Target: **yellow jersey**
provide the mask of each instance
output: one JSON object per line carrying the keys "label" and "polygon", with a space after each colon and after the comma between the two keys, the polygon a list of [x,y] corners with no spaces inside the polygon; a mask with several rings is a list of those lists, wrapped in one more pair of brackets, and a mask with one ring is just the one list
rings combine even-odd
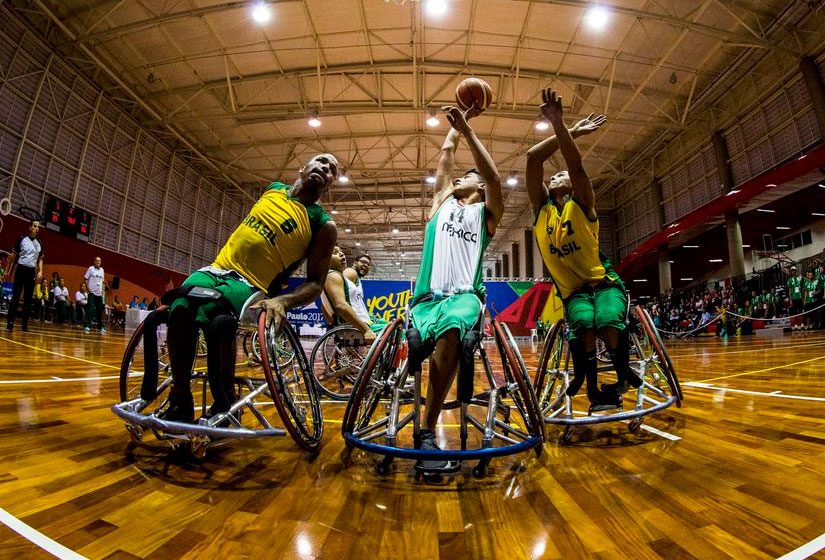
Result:
{"label": "yellow jersey", "polygon": [[305,204],[288,195],[290,186],[277,182],[272,184],[256,203],[222,248],[212,265],[223,270],[235,270],[252,284],[272,295],[278,293],[294,271],[305,260],[308,249],[320,227],[330,219],[320,204]]}
{"label": "yellow jersey", "polygon": [[549,196],[539,212],[534,225],[534,234],[543,259],[561,298],[566,299],[583,286],[596,284],[607,277],[611,280],[620,282],[617,274],[599,251],[599,221],[589,219],[578,203],[571,198],[564,205],[560,213]]}

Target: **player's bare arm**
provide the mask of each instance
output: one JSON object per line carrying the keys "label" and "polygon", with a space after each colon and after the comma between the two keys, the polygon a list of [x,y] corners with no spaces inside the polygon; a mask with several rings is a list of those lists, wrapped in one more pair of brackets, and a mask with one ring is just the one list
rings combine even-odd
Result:
{"label": "player's bare arm", "polygon": [[[553,156],[559,146],[557,137],[553,135],[534,145],[527,153],[527,160],[525,182],[534,218],[546,199],[548,192],[544,184],[544,163]],[[596,115],[592,113],[586,118],[581,120],[568,130],[573,139],[590,134],[599,129],[608,120],[605,115]]]}
{"label": "player's bare arm", "polygon": [[555,132],[560,149],[567,165],[573,192],[573,197],[582,208],[589,219],[596,220],[595,203],[595,195],[589,178],[583,167],[581,154],[570,133],[565,126],[563,120],[563,114],[562,97],[549,87],[542,91],[542,104],[540,108],[542,114],[551,124]]}
{"label": "player's bare arm", "polygon": [[320,228],[313,243],[310,247],[307,260],[307,279],[292,292],[264,300],[252,307],[254,309],[264,309],[267,314],[267,323],[273,325],[276,331],[280,329],[281,324],[286,318],[286,310],[310,303],[320,296],[325,282],[333,248],[337,240],[337,229],[334,222],[328,221]]}
{"label": "player's bare arm", "polygon": [[452,106],[443,107],[447,118],[453,129],[458,131],[466,138],[477,169],[485,185],[485,202],[487,229],[490,236],[494,235],[503,213],[503,203],[501,189],[501,180],[495,164],[491,157],[467,122],[467,112],[462,112],[459,108]]}

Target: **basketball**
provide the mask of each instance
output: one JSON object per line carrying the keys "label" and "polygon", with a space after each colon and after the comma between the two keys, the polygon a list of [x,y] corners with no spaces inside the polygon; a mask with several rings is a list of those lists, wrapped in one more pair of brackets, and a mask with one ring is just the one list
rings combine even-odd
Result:
{"label": "basketball", "polygon": [[478,78],[467,78],[460,83],[456,89],[456,102],[461,109],[466,110],[472,107],[482,111],[488,108],[492,101],[493,94],[491,86],[483,80]]}

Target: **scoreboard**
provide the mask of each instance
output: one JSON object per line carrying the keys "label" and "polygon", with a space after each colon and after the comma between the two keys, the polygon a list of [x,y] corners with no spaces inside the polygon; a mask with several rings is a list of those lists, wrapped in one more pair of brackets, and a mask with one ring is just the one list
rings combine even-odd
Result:
{"label": "scoreboard", "polygon": [[83,241],[88,241],[90,236],[92,224],[92,217],[91,213],[81,208],[72,205],[62,200],[56,198],[52,198],[47,201],[45,212],[45,225],[47,229],[61,232],[62,234],[71,236]]}

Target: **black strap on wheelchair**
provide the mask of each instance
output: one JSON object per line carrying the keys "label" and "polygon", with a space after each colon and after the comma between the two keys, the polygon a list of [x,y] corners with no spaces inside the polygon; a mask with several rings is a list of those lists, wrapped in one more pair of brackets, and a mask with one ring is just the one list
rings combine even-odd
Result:
{"label": "black strap on wheelchair", "polygon": [[215,289],[191,285],[183,285],[166,292],[161,298],[161,304],[169,306],[176,300],[180,298],[184,298],[197,305],[203,305],[210,302],[216,302],[220,303],[227,313],[237,317],[237,313],[230,301],[220,292]]}
{"label": "black strap on wheelchair", "polygon": [[424,342],[421,338],[420,332],[414,326],[407,329],[408,355],[408,371],[413,374],[420,372],[424,360],[434,351],[435,343],[431,338]]}
{"label": "black strap on wheelchair", "polygon": [[169,317],[169,310],[164,310],[158,311],[156,310],[149,313],[143,323],[144,332],[143,336],[144,366],[144,376],[142,381],[140,394],[141,398],[147,401],[151,401],[157,398],[158,375],[159,371],[157,335],[157,329],[159,325],[167,322]]}
{"label": "black strap on wheelchair", "polygon": [[483,311],[477,322],[465,335],[460,342],[459,369],[457,383],[457,396],[459,401],[463,403],[469,403],[474,395],[475,359],[475,350],[483,336],[482,329],[484,315]]}

